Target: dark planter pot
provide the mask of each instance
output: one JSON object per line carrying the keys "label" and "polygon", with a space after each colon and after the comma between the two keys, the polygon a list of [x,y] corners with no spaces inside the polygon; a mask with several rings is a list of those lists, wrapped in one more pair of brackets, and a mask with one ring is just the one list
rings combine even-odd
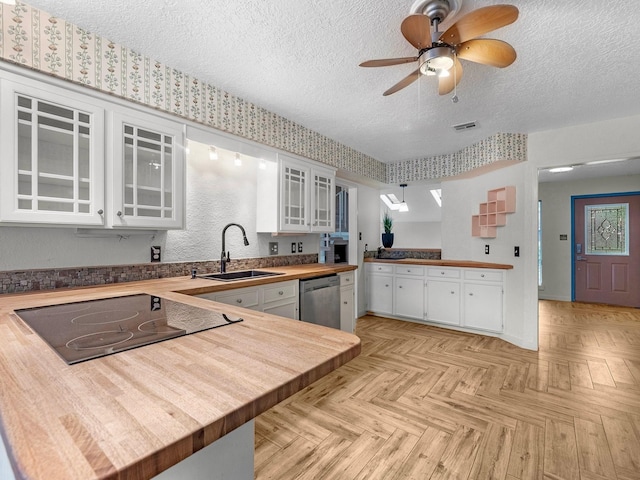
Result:
{"label": "dark planter pot", "polygon": [[393,246],[394,238],[394,234],[392,233],[383,233],[382,236],[382,243],[385,248],[390,248]]}

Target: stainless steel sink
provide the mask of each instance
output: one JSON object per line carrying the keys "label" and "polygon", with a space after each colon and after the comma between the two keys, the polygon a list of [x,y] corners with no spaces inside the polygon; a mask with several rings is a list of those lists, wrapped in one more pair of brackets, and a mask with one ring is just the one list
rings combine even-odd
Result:
{"label": "stainless steel sink", "polygon": [[208,279],[222,281],[232,281],[243,280],[252,278],[269,276],[282,275],[283,273],[268,272],[264,271],[256,270],[249,270],[245,271],[238,271],[222,273],[216,273],[200,275],[197,275],[198,278]]}

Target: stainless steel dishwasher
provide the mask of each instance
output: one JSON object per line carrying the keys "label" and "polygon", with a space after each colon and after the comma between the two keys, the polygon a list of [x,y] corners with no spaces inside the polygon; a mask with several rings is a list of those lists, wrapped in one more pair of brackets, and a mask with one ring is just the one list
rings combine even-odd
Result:
{"label": "stainless steel dishwasher", "polygon": [[300,320],[333,328],[340,329],[340,292],[339,288],[340,282],[338,276],[334,274],[329,276],[300,280]]}

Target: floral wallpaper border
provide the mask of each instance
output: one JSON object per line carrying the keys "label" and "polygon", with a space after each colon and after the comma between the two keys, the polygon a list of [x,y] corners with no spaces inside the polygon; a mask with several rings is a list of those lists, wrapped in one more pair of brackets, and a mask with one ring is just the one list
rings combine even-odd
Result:
{"label": "floral wallpaper border", "polygon": [[527,161],[527,134],[499,133],[482,141],[465,148],[455,153],[433,157],[428,157],[387,164],[387,183],[397,183],[433,179],[438,179],[458,175],[495,162],[504,160]]}
{"label": "floral wallpaper border", "polygon": [[296,123],[193,77],[85,30],[71,23],[18,1],[14,6],[0,3],[0,59],[10,62],[111,94],[270,146],[330,165],[383,183],[445,177],[468,171],[504,158],[526,159],[526,136],[518,134],[500,134],[451,155],[416,159],[392,164],[386,164]]}

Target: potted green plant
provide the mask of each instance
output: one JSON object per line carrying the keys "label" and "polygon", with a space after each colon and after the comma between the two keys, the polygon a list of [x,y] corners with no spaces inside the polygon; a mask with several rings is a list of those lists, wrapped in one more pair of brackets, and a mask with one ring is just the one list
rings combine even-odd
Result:
{"label": "potted green plant", "polygon": [[393,244],[394,240],[394,235],[392,232],[393,224],[393,220],[389,213],[385,212],[383,216],[383,224],[384,232],[382,235],[382,243],[385,248],[391,248]]}

